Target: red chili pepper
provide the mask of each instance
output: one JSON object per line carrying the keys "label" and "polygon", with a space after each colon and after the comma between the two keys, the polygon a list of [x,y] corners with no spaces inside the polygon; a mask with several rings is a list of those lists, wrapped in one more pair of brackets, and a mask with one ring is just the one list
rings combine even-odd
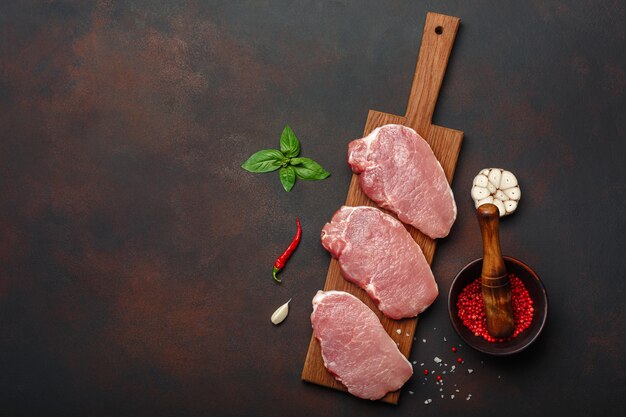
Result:
{"label": "red chili pepper", "polygon": [[279,256],[274,265],[273,272],[273,279],[279,283],[283,282],[276,276],[278,272],[283,269],[287,261],[291,256],[294,251],[300,242],[302,231],[300,222],[298,218],[296,218],[297,231],[292,241],[288,247],[280,257]]}

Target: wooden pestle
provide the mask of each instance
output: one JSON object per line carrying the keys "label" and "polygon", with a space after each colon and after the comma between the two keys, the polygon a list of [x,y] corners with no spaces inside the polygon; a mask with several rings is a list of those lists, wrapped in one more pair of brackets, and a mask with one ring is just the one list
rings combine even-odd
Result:
{"label": "wooden pestle", "polygon": [[496,338],[507,338],[513,334],[515,326],[511,297],[511,288],[510,281],[501,252],[499,237],[499,211],[496,205],[490,204],[483,204],[477,208],[477,216],[481,232],[483,244],[483,261],[481,277],[482,293],[485,307],[486,321],[486,326],[490,335]]}

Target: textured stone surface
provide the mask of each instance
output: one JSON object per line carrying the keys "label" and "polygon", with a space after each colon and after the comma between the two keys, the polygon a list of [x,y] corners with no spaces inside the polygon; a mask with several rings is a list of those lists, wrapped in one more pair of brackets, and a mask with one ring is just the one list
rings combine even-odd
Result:
{"label": "textured stone surface", "polygon": [[[623,352],[625,319],[625,130],[625,10],[621,2],[558,2],[528,1],[418,3],[410,1],[203,2],[199,1],[23,1],[0,4],[0,402],[3,415],[124,416],[163,415],[216,416],[421,415],[426,409],[441,415],[483,416],[486,412],[513,415],[613,415],[625,405]],[[459,16],[462,20],[433,122],[466,132],[453,187],[460,213],[449,237],[439,243],[433,270],[442,295],[421,319],[411,360],[431,363],[435,355],[451,361],[450,345],[458,342],[447,317],[445,295],[456,272],[480,254],[479,234],[469,193],[472,179],[481,168],[497,166],[516,172],[525,194],[516,213],[501,223],[503,252],[531,265],[545,282],[551,301],[548,328],[534,347],[514,358],[494,360],[462,347],[459,352],[473,372],[446,377],[445,402],[431,380],[424,386],[418,372],[406,385],[399,407],[362,401],[342,393],[300,382],[300,373],[310,338],[311,299],[324,282],[329,256],[319,244],[319,230],[344,201],[351,173],[346,161],[346,144],[361,135],[368,108],[399,114],[405,108],[427,10]],[[276,175],[252,175],[238,167],[255,150],[278,146],[278,136],[288,122],[302,141],[303,154],[320,162],[333,176],[321,182],[299,182],[290,194],[284,192]],[[293,236],[295,215],[303,220],[303,241],[282,275],[284,286],[275,286],[271,278],[271,264]],[[291,297],[290,315],[280,327],[270,325],[270,313]]]}

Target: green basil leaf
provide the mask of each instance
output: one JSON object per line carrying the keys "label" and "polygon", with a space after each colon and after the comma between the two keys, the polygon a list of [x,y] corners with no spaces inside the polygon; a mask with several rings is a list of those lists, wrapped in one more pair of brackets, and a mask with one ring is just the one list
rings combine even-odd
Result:
{"label": "green basil leaf", "polygon": [[286,125],[281,135],[280,140],[280,148],[282,152],[285,156],[289,158],[298,156],[300,152],[300,143],[292,129],[287,125]]}
{"label": "green basil leaf", "polygon": [[312,159],[308,158],[292,158],[291,161],[297,177],[301,179],[310,180],[321,180],[326,178],[331,174],[325,170],[325,169]]}
{"label": "green basil leaf", "polygon": [[250,156],[248,160],[241,165],[242,168],[250,172],[257,173],[269,172],[274,171],[281,167],[282,162],[285,158],[281,151],[273,149],[265,149],[257,152]]}
{"label": "green basil leaf", "polygon": [[295,183],[296,179],[296,174],[294,168],[290,166],[280,168],[279,174],[280,180],[285,190],[285,191],[289,192],[293,187]]}

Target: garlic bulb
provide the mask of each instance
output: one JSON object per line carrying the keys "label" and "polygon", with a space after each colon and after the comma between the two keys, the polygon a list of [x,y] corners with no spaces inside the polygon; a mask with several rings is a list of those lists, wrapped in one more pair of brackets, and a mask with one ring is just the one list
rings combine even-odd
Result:
{"label": "garlic bulb", "polygon": [[471,195],[475,203],[476,208],[483,204],[490,203],[496,205],[499,210],[500,217],[513,213],[516,209],[521,196],[521,192],[516,177],[509,171],[497,168],[482,169],[479,174],[474,178]]}
{"label": "garlic bulb", "polygon": [[291,299],[282,305],[272,314],[271,319],[272,323],[276,325],[280,324],[287,317],[289,309],[288,305],[291,300]]}

